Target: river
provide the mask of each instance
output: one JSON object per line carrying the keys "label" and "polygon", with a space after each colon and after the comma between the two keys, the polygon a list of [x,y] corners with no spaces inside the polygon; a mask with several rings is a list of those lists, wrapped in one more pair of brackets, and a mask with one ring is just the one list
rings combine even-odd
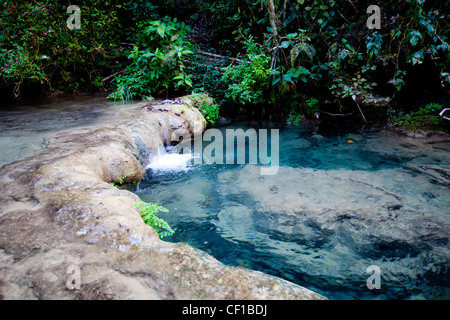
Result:
{"label": "river", "polygon": [[[227,265],[256,270],[283,278],[315,291],[331,299],[444,299],[450,296],[450,278],[449,273],[450,143],[448,138],[428,139],[415,139],[397,135],[380,127],[351,125],[346,123],[292,126],[268,123],[235,123],[217,128],[226,137],[225,130],[279,129],[279,168],[274,175],[262,175],[258,164],[250,163],[251,156],[242,164],[218,164],[198,163],[183,155],[177,155],[170,146],[150,163],[144,180],[121,187],[137,194],[143,201],[156,202],[170,210],[159,215],[175,229],[175,234],[165,241],[187,243],[208,253]],[[106,125],[110,119],[119,117],[126,106],[109,102],[102,95],[97,97],[58,99],[26,105],[3,106],[0,110],[0,166],[27,157],[38,157],[61,132]],[[202,151],[209,147],[204,143]]]}

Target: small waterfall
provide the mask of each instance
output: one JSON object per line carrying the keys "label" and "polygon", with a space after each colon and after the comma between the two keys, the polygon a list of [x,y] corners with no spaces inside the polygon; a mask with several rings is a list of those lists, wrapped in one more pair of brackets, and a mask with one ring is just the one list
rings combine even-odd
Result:
{"label": "small waterfall", "polygon": [[149,163],[146,168],[149,169],[162,171],[181,170],[186,170],[192,158],[192,154],[187,154],[167,153],[166,149],[162,146],[163,145],[159,146],[155,155],[151,158]]}
{"label": "small waterfall", "polygon": [[141,191],[140,186],[141,180],[139,180],[136,184],[136,191],[134,192],[139,193]]}
{"label": "small waterfall", "polygon": [[169,138],[168,127],[164,125],[162,126],[163,130],[162,128],[163,131],[164,141],[163,140],[164,145],[168,145],[167,146],[171,144],[171,140]]}

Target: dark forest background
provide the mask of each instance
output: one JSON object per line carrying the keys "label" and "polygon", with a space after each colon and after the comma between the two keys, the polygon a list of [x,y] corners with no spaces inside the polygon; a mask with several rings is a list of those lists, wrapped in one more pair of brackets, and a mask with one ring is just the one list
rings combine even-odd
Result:
{"label": "dark forest background", "polygon": [[[365,1],[349,0],[211,0],[118,1],[82,0],[76,1],[4,1],[0,6],[0,94],[6,99],[53,94],[107,91],[110,99],[126,102],[144,98],[164,99],[189,94],[208,94],[214,102],[204,112],[215,119],[218,113],[231,116],[245,115],[258,118],[281,119],[289,123],[297,123],[310,118],[350,115],[363,122],[380,117],[392,124],[420,124],[441,125],[443,120],[437,115],[448,103],[450,84],[449,12],[450,0]],[[81,29],[67,28],[67,5],[79,5],[81,16]],[[366,11],[372,4],[380,7],[380,28],[369,29],[367,24],[374,12]]]}

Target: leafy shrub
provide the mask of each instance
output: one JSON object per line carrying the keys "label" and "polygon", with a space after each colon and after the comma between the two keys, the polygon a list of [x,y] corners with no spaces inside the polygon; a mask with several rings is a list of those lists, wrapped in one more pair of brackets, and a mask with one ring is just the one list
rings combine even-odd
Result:
{"label": "leafy shrub", "polygon": [[430,103],[423,107],[418,110],[417,115],[437,115],[443,108],[443,106],[437,103]]}
{"label": "leafy shrub", "polygon": [[297,125],[301,123],[302,121],[302,115],[296,111],[294,110],[292,110],[290,114],[288,116],[286,120],[286,123],[289,125]]}
{"label": "leafy shrub", "polygon": [[227,67],[223,75],[222,80],[231,82],[227,90],[225,96],[243,105],[250,104],[259,104],[265,102],[265,94],[269,81],[269,76],[272,71],[269,66],[270,57],[266,55],[263,48],[255,43],[251,37],[246,43],[247,53],[245,59],[236,66],[231,65]]}
{"label": "leafy shrub", "polygon": [[[370,31],[366,26],[368,1],[323,0],[269,1],[137,0],[80,0],[82,15],[82,29],[69,31],[65,25],[68,16],[65,12],[67,1],[34,0],[34,1],[0,4],[0,69],[1,85],[12,87],[17,95],[23,83],[37,83],[51,90],[73,91],[86,86],[104,87],[103,78],[127,68],[114,79],[115,90],[109,98],[126,102],[151,95],[177,95],[192,92],[209,92],[224,111],[231,102],[239,103],[244,110],[263,104],[267,115],[305,114],[308,110],[298,97],[314,95],[321,101],[331,102],[340,110],[347,97],[371,94],[404,98],[409,94],[396,94],[401,91],[414,89],[422,69],[430,70],[430,81],[425,81],[419,94],[426,97],[449,94],[450,90],[450,56],[447,2],[431,0],[382,1],[378,3],[382,13],[382,29]],[[231,59],[215,60],[201,55],[196,49],[197,44],[204,51],[230,57],[241,57],[242,62],[230,64]],[[168,14],[183,18],[192,25],[192,29],[180,20],[164,17]]]}
{"label": "leafy shrub", "polygon": [[121,99],[124,104],[134,100],[136,98],[148,96],[151,94],[151,89],[148,84],[143,77],[144,75],[142,71],[138,71],[133,75],[122,75],[120,74],[113,79],[112,81],[116,83],[116,90],[107,97],[116,101]]}
{"label": "leafy shrub", "polygon": [[215,103],[213,98],[206,93],[193,93],[189,98],[193,100],[195,105],[200,111],[206,120],[212,125],[214,125],[219,116],[219,112],[220,108],[218,104]]}
{"label": "leafy shrub", "polygon": [[161,206],[154,203],[149,203],[141,201],[133,205],[138,208],[141,216],[145,223],[153,228],[159,234],[160,238],[164,238],[173,235],[174,231],[169,225],[166,221],[156,216],[157,212],[168,212],[169,210]]}
{"label": "leafy shrub", "polygon": [[188,64],[186,66],[186,72],[193,77],[191,79],[193,84],[192,91],[194,93],[209,92],[218,101],[220,101],[219,105],[221,105],[225,98],[225,92],[228,88],[228,84],[222,80],[223,72],[224,74],[225,67],[229,65],[229,60],[225,58],[217,59],[213,59],[209,56],[204,55],[196,51],[191,57]]}
{"label": "leafy shrub", "polygon": [[126,70],[126,74],[117,76],[114,80],[117,84],[116,91],[109,95],[110,99],[127,101],[152,95],[157,95],[165,91],[167,98],[170,86],[177,88],[183,87],[187,88],[192,87],[192,81],[190,76],[185,73],[185,60],[189,55],[193,53],[191,44],[184,39],[191,28],[182,22],[178,22],[176,18],[166,17],[160,20],[140,22],[138,26],[141,33],[137,34],[138,44],[132,49],[129,55],[131,63]]}
{"label": "leafy shrub", "polygon": [[213,127],[215,123],[219,116],[219,105],[214,103],[213,104],[209,104],[205,102],[200,105],[199,109],[207,121],[208,121]]}
{"label": "leafy shrub", "polygon": [[305,101],[304,110],[305,114],[310,117],[312,116],[319,111],[318,102],[319,102],[318,100],[314,98],[311,98]]}
{"label": "leafy shrub", "polygon": [[398,112],[391,108],[388,109],[388,124],[392,127],[396,127],[410,131],[431,130],[444,131],[444,119],[437,114],[442,110],[443,106],[437,103],[430,103],[415,112],[406,113],[402,111]]}
{"label": "leafy shrub", "polygon": [[69,16],[66,12],[67,4],[60,1],[35,1],[21,2],[17,1],[15,5],[9,2],[0,4],[0,24],[2,28],[0,35],[0,76],[3,80],[3,84],[13,87],[17,97],[20,93],[20,88],[23,83],[38,83],[50,90],[55,89],[66,91],[72,91],[95,84],[101,86],[100,79],[111,72],[111,57],[115,56],[118,49],[117,41],[121,34],[111,30],[120,30],[117,15],[120,5],[114,4],[114,1],[86,0],[80,7],[82,14],[82,22],[81,29],[75,30],[69,30],[65,24]]}

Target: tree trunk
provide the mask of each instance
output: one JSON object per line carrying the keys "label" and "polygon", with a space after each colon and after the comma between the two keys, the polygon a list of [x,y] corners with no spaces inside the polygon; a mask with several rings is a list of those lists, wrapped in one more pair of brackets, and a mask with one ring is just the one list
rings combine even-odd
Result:
{"label": "tree trunk", "polygon": [[271,64],[271,68],[275,68],[276,62],[276,58],[278,51],[279,42],[278,39],[277,16],[275,2],[274,0],[268,0],[268,4],[269,18],[271,26],[273,45],[273,51]]}

